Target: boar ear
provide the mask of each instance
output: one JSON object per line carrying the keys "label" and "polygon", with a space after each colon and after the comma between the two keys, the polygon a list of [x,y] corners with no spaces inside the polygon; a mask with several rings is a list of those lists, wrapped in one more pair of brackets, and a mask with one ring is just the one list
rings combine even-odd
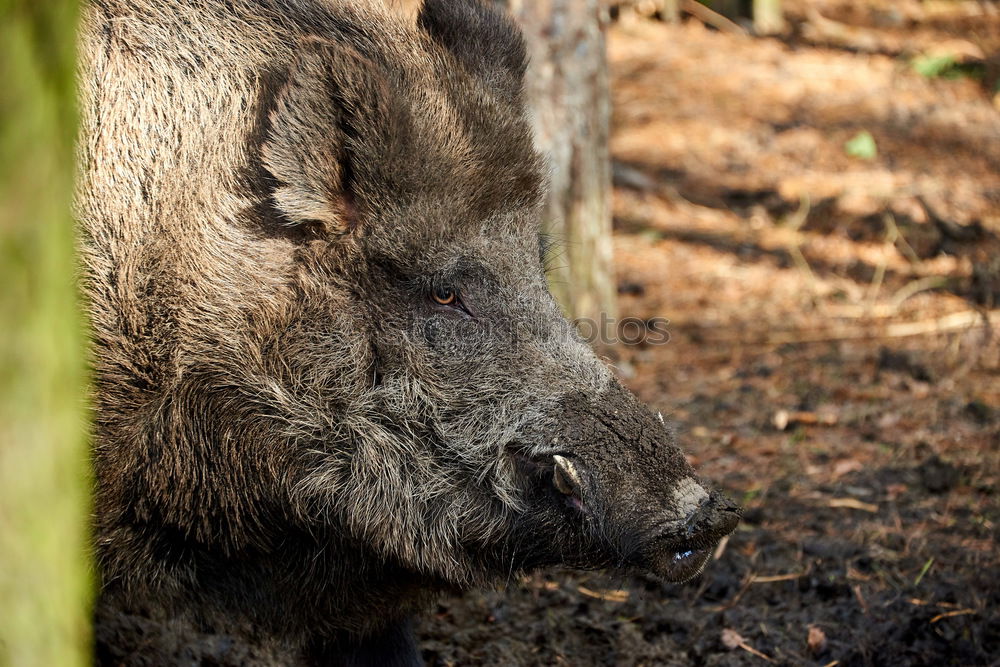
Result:
{"label": "boar ear", "polygon": [[424,0],[418,19],[418,24],[430,37],[452,53],[470,72],[510,97],[518,97],[522,90],[527,61],[525,42],[520,31],[503,11],[480,0]]}
{"label": "boar ear", "polygon": [[391,98],[388,81],[381,69],[350,46],[310,38],[301,42],[286,79],[274,97],[269,119],[270,126],[261,151],[263,164],[276,181],[273,192],[274,203],[289,224],[318,223],[331,232],[350,232],[357,224],[358,208],[355,164],[362,163],[366,156],[358,153],[379,152],[379,138],[391,135],[391,129],[386,127],[393,115],[386,111]]}

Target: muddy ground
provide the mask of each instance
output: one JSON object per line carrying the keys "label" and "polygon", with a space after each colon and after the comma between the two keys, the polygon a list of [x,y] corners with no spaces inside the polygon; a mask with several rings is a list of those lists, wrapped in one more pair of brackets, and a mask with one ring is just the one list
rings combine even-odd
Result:
{"label": "muddy ground", "polygon": [[[614,125],[616,259],[622,316],[669,318],[671,339],[666,345],[619,346],[606,352],[624,380],[646,401],[679,423],[684,445],[704,475],[744,502],[746,518],[700,579],[678,587],[640,576],[551,572],[512,582],[505,589],[443,600],[419,628],[425,657],[430,665],[1000,665],[1000,567],[997,481],[1000,470],[1000,320],[995,306],[1000,288],[1000,104],[992,67],[1000,50],[1000,12],[993,2],[787,1],[790,29],[779,38],[759,39],[711,30],[694,20],[677,25],[623,19],[609,31],[616,110]],[[844,145],[864,131],[872,136],[877,154],[852,156]],[[955,55],[942,71],[928,71],[943,52]]]}

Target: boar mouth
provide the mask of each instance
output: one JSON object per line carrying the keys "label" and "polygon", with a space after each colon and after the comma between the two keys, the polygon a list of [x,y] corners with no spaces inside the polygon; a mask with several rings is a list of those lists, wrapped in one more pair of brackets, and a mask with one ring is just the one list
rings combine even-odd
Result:
{"label": "boar mouth", "polygon": [[653,564],[650,569],[667,582],[678,583],[688,581],[701,573],[707,563],[713,549],[699,548],[674,551],[665,553],[658,563]]}

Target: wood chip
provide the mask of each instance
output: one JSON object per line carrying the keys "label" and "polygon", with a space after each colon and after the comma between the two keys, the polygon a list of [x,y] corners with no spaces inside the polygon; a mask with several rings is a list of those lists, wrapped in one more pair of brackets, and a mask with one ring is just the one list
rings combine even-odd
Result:
{"label": "wood chip", "polygon": [[836,425],[838,421],[837,415],[831,412],[792,411],[778,410],[772,419],[773,425],[779,430],[785,430],[789,425],[796,424],[809,425],[832,426]]}
{"label": "wood chip", "polygon": [[825,648],[827,641],[826,635],[822,629],[815,625],[809,625],[808,628],[807,641],[807,645],[810,651],[814,655],[819,654]]}

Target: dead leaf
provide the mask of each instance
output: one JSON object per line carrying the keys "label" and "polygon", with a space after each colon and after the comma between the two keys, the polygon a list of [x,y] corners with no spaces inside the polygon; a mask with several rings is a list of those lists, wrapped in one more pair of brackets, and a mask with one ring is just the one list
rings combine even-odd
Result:
{"label": "dead leaf", "polygon": [[908,486],[902,483],[895,484],[891,484],[886,487],[886,495],[889,500],[895,500],[901,495],[907,492]]}
{"label": "dead leaf", "polygon": [[888,429],[897,425],[901,420],[901,415],[897,413],[889,412],[882,415],[877,422],[878,427],[884,429]]}
{"label": "dead leaf", "polygon": [[855,459],[840,460],[834,465],[833,474],[834,479],[837,479],[846,474],[863,470],[863,466],[861,462]]}
{"label": "dead leaf", "polygon": [[748,652],[768,662],[773,662],[772,658],[752,647],[746,641],[740,634],[733,630],[725,628],[722,632],[721,639],[724,646],[730,650],[734,650],[738,648]]}
{"label": "dead leaf", "polygon": [[827,639],[823,630],[817,626],[813,625],[808,626],[807,644],[810,651],[813,655],[816,655],[823,651],[826,645]]}
{"label": "dead leaf", "polygon": [[730,650],[735,650],[745,644],[744,638],[737,632],[731,629],[723,629],[721,637],[721,640],[724,646]]}

